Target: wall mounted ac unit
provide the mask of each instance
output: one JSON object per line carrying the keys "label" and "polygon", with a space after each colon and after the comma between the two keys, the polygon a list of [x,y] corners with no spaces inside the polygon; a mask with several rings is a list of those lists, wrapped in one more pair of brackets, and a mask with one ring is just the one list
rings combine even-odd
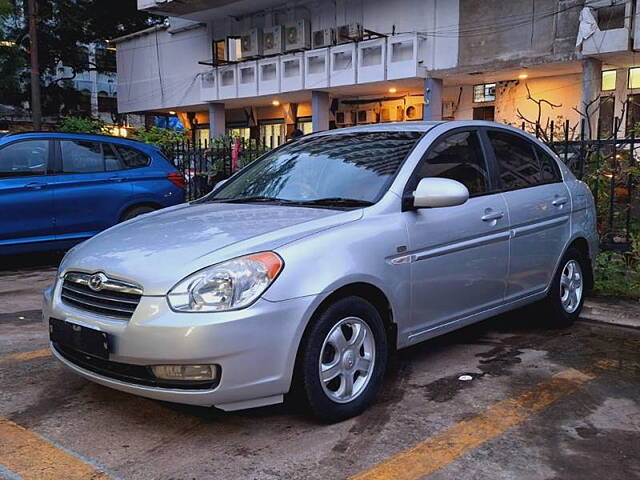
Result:
{"label": "wall mounted ac unit", "polygon": [[351,125],[355,124],[355,111],[337,111],[335,117],[336,125],[340,126]]}
{"label": "wall mounted ac unit", "polygon": [[310,24],[308,20],[299,20],[294,23],[288,24],[285,27],[285,51],[297,50],[310,48]]}
{"label": "wall mounted ac unit", "polygon": [[241,36],[241,58],[244,59],[256,57],[262,55],[262,33],[261,29],[257,28],[253,28]]}
{"label": "wall mounted ac unit", "polygon": [[401,121],[403,117],[404,112],[404,108],[400,106],[391,106],[387,107],[382,107],[380,110],[380,122],[392,122]]}
{"label": "wall mounted ac unit", "polygon": [[336,40],[337,44],[341,44],[346,43],[362,40],[363,34],[363,30],[361,25],[356,23],[351,24],[343,25],[337,28],[337,38]]}
{"label": "wall mounted ac unit", "polygon": [[272,55],[279,54],[283,53],[284,39],[284,30],[281,25],[277,25],[263,30],[263,55]]}
{"label": "wall mounted ac unit", "polygon": [[312,37],[312,48],[319,48],[331,46],[335,43],[335,30],[331,28],[326,28],[328,29],[318,30],[313,32]]}
{"label": "wall mounted ac unit", "polygon": [[409,104],[405,106],[404,111],[404,117],[406,121],[423,120],[423,110],[424,104],[418,103],[413,104]]}
{"label": "wall mounted ac unit", "polygon": [[374,110],[360,110],[358,111],[357,112],[357,123],[359,124],[363,124],[376,123],[377,121],[376,114]]}

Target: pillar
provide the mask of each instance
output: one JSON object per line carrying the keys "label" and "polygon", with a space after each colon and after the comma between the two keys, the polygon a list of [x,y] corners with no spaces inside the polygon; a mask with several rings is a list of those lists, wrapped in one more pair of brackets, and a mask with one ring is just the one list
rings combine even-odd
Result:
{"label": "pillar", "polygon": [[210,131],[209,135],[210,139],[216,138],[225,135],[226,131],[225,106],[224,103],[208,103],[209,115],[209,127]]}
{"label": "pillar", "polygon": [[318,91],[312,91],[312,126],[313,132],[321,131],[329,129],[329,122],[330,100],[328,92]]}
{"label": "pillar", "polygon": [[586,122],[585,134],[594,139],[597,134],[597,127],[599,104],[598,99],[600,95],[602,74],[602,62],[598,59],[589,57],[583,60],[582,86],[581,103],[579,107],[579,111]]}
{"label": "pillar", "polygon": [[423,119],[426,121],[438,121],[442,120],[442,97],[443,81],[444,80],[430,77],[425,79],[424,86],[424,96],[425,102]]}

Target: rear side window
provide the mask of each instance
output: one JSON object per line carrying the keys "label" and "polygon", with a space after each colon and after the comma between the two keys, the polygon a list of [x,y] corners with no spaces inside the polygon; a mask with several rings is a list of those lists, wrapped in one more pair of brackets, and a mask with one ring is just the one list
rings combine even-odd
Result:
{"label": "rear side window", "polygon": [[92,173],[105,171],[105,166],[102,149],[102,143],[89,141],[77,140],[60,140],[62,159],[62,169],[63,173]]}
{"label": "rear side window", "polygon": [[549,163],[550,161],[554,163],[553,159],[539,160],[534,148],[534,144],[519,136],[507,132],[492,130],[488,130],[488,135],[494,150],[502,183],[505,189],[510,190],[520,189],[553,182],[558,175],[557,166]]}
{"label": "rear side window", "polygon": [[536,144],[535,148],[537,155],[541,168],[541,178],[544,183],[553,183],[562,181],[562,179],[559,168],[555,159]]}
{"label": "rear side window", "polygon": [[120,145],[113,145],[117,149],[124,164],[126,169],[145,167],[150,164],[150,158],[145,154],[138,150],[133,148]]}
{"label": "rear side window", "polygon": [[47,166],[47,160],[49,156],[49,140],[28,140],[9,144],[0,150],[0,178],[5,177],[18,177],[25,176],[42,175],[46,174]]}
{"label": "rear side window", "polygon": [[488,174],[478,135],[475,131],[461,131],[439,140],[429,152],[418,171],[419,180],[426,177],[438,177],[452,179],[464,184],[469,191],[470,195],[479,195],[485,193],[489,190]]}

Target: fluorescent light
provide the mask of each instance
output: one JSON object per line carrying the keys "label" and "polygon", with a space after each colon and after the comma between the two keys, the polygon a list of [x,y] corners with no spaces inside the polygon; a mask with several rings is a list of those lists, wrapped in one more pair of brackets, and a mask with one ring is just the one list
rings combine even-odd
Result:
{"label": "fluorescent light", "polygon": [[392,94],[397,92],[397,88],[396,87],[392,87],[388,89],[389,93],[393,93]]}
{"label": "fluorescent light", "polygon": [[276,99],[277,100],[273,100],[272,103],[273,106],[278,106],[280,105],[280,101]]}
{"label": "fluorescent light", "polygon": [[524,73],[520,74],[519,74],[518,78],[522,80],[528,78],[528,74]]}

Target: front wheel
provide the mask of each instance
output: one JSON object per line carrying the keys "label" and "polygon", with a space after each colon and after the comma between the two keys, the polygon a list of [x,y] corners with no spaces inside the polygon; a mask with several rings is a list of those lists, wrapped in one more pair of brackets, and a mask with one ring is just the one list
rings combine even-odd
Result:
{"label": "front wheel", "polygon": [[387,340],[383,323],[379,313],[370,303],[359,297],[353,296],[340,299],[324,310],[315,320],[305,338],[300,365],[303,391],[307,401],[313,413],[322,420],[330,422],[339,421],[359,414],[372,403],[380,387],[386,366],[387,348]]}
{"label": "front wheel", "polygon": [[585,279],[584,274],[588,266],[585,262],[589,262],[578,249],[570,248],[566,253],[561,261],[552,283],[551,287],[545,302],[549,313],[551,317],[550,320],[552,325],[563,327],[572,325],[579,316],[583,306],[585,289]]}

